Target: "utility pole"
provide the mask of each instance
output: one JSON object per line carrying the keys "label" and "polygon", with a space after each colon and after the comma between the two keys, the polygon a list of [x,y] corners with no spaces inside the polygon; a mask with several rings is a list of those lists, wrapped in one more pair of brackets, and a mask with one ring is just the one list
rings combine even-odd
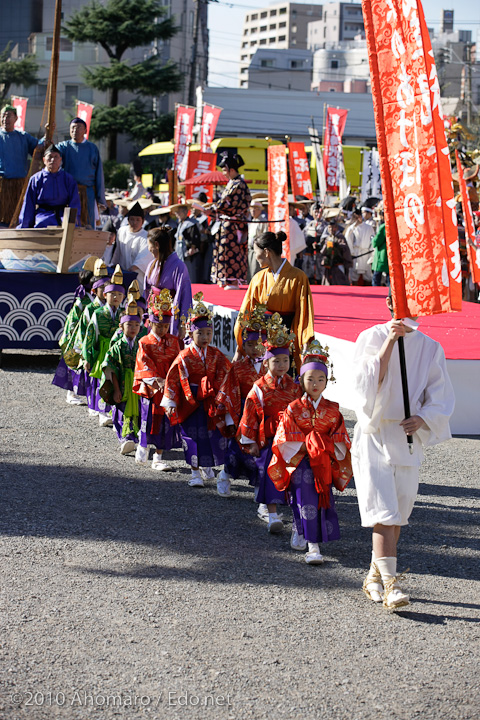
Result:
{"label": "utility pole", "polygon": [[195,91],[197,71],[197,53],[199,29],[200,14],[199,9],[199,4],[201,0],[195,0],[194,26],[193,31],[193,39],[190,69],[188,101],[188,105],[192,106],[195,105]]}
{"label": "utility pole", "polygon": [[465,65],[466,69],[465,88],[465,97],[467,109],[467,126],[470,130],[472,119],[472,53],[473,43],[467,43],[465,49]]}

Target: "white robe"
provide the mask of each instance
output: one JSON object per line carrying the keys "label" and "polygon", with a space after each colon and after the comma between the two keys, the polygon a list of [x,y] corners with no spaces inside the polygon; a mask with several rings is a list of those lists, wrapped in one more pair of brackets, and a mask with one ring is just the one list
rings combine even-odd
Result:
{"label": "white robe", "polygon": [[154,258],[148,249],[147,236],[147,232],[143,229],[136,233],[132,233],[129,225],[123,226],[118,230],[116,242],[116,247],[111,260],[112,265],[120,264],[122,270],[126,271],[135,266],[139,268],[137,279],[140,287],[143,287],[145,273],[149,265]]}
{"label": "white robe", "polygon": [[[345,238],[353,257],[353,267],[350,272],[350,276],[353,281],[358,280],[359,275],[363,275],[368,282],[372,277],[371,262],[373,258],[373,251],[371,242],[375,233],[373,227],[365,222],[359,224],[348,228],[345,234]],[[370,254],[365,254],[370,250]]]}
{"label": "white robe", "polygon": [[369,436],[374,436],[382,447],[387,462],[392,465],[419,466],[423,458],[422,445],[431,446],[450,439],[449,417],[453,414],[455,399],[452,385],[447,372],[444,353],[440,344],[416,330],[406,334],[404,339],[411,415],[420,415],[428,427],[419,429],[414,435],[414,454],[410,455],[404,431],[399,424],[404,418],[404,410],[398,347],[394,346],[383,382],[379,385],[380,360],[378,354],[389,333],[390,323],[375,326],[361,333],[356,342],[353,364],[354,370],[354,382],[356,393],[354,406],[358,419],[354,435],[354,446]]}

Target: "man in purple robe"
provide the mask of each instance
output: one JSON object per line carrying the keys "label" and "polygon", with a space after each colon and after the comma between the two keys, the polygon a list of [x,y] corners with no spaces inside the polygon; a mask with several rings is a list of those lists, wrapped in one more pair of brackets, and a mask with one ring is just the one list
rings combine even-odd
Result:
{"label": "man in purple robe", "polygon": [[62,224],[64,209],[68,207],[77,209],[77,225],[80,224],[81,207],[77,184],[74,178],[61,168],[62,158],[57,148],[52,145],[45,151],[43,160],[45,168],[32,176],[29,182],[19,218],[18,228],[42,228],[50,226],[58,226]]}

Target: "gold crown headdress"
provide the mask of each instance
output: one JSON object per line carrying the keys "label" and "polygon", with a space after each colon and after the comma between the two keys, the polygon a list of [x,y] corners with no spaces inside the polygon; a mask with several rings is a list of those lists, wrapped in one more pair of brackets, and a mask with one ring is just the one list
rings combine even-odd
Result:
{"label": "gold crown headdress", "polygon": [[290,332],[283,322],[281,315],[278,313],[274,313],[266,323],[267,337],[266,343],[267,348],[276,348],[289,346],[290,350],[292,350],[295,337],[294,333]]}
{"label": "gold crown headdress", "polygon": [[335,379],[333,375],[333,364],[330,359],[329,348],[328,346],[322,346],[320,342],[316,339],[315,339],[310,342],[302,353],[302,367],[307,364],[316,362],[325,365],[325,366],[329,372],[329,382],[335,382]]}
{"label": "gold crown headdress", "polygon": [[173,304],[171,294],[168,289],[163,288],[158,295],[153,295],[149,303],[149,310],[154,314],[159,316],[172,315],[175,319],[179,312],[179,308]]}
{"label": "gold crown headdress", "polygon": [[196,323],[195,321],[206,321],[206,326],[212,326],[213,313],[203,302],[203,292],[199,292],[194,295],[193,299],[194,303],[189,309],[188,314],[188,324],[190,331]]}
{"label": "gold crown headdress", "polygon": [[111,280],[112,284],[117,285],[122,285],[123,283],[123,273],[120,265],[118,263],[115,268],[114,272],[111,277]]}
{"label": "gold crown headdress", "polygon": [[245,310],[244,312],[240,312],[238,316],[238,323],[242,330],[242,335],[245,340],[247,335],[250,332],[258,332],[259,338],[261,337],[261,334],[266,332],[267,324],[267,320],[265,315],[267,311],[267,305],[257,304],[253,310]]}

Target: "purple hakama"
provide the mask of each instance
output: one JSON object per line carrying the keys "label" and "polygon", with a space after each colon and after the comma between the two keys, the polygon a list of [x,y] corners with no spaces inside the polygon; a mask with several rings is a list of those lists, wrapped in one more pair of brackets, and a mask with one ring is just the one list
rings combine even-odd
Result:
{"label": "purple hakama", "polygon": [[[208,430],[208,419],[202,403],[188,418],[186,418],[180,426],[182,438],[182,444],[187,464],[194,468],[203,467],[216,467],[224,464],[225,458],[225,451],[227,444],[227,439],[223,437],[218,429],[212,430]],[[191,384],[192,394],[196,397],[198,389],[197,385]]]}
{"label": "purple hakama", "polygon": [[333,492],[330,488],[330,508],[318,508],[318,494],[315,487],[314,476],[307,458],[304,458],[292,474],[290,485],[287,492],[289,503],[292,509],[297,532],[305,537],[307,542],[316,543],[328,542],[340,539],[340,532]]}
{"label": "purple hakama", "polygon": [[269,465],[272,458],[272,450],[273,438],[269,438],[266,446],[261,450],[258,458],[254,458],[255,464],[255,470],[250,483],[255,485],[255,502],[262,504],[286,504],[285,492],[277,490],[273,482],[270,478],[267,471]]}
{"label": "purple hakama", "polygon": [[150,400],[144,397],[140,397],[140,420],[139,443],[141,447],[147,448],[149,444],[153,445],[157,450],[164,450],[168,451],[174,448],[182,448],[182,440],[179,426],[171,426],[168,416],[164,415],[161,420],[159,433],[151,434],[152,424],[152,404]]}
{"label": "purple hakama", "polygon": [[115,429],[119,442],[122,443],[126,441],[132,441],[136,443],[138,442],[137,435],[133,432],[129,433],[125,436],[122,436],[124,421],[124,412],[126,404],[127,403],[123,402],[116,405],[112,406],[112,417],[113,425]]}

